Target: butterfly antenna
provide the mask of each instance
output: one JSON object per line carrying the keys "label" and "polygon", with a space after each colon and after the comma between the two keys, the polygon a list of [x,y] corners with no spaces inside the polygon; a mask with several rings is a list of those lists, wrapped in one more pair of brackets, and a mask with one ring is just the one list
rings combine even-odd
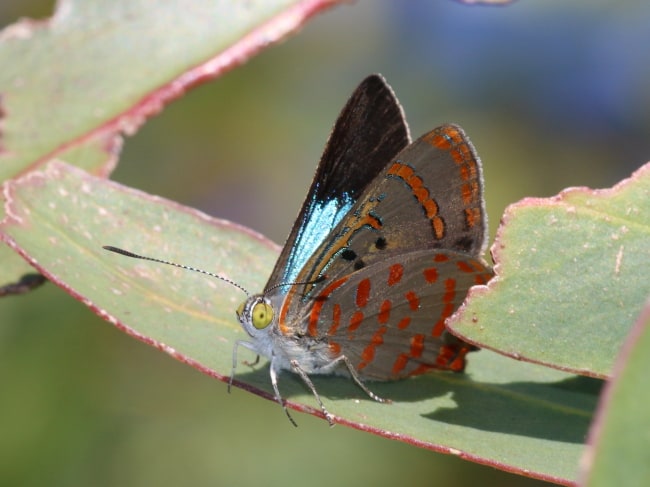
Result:
{"label": "butterfly antenna", "polygon": [[234,286],[242,291],[248,296],[250,296],[250,294],[245,288],[233,281],[208,271],[201,269],[164,260],[141,255],[119,248],[112,246],[103,246],[102,248],[109,251],[129,257],[144,260],[160,263],[204,274],[221,280]]}
{"label": "butterfly antenna", "polygon": [[325,280],[328,277],[325,275],[319,275],[316,279],[308,281],[302,281],[289,282],[279,283],[272,286],[268,288],[264,291],[264,294],[267,294],[273,290],[285,286],[307,285],[311,285],[319,283]]}

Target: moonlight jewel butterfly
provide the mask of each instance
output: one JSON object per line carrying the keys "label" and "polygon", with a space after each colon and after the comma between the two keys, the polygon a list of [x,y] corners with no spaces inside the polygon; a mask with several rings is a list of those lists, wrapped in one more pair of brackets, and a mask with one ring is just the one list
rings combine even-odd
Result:
{"label": "moonlight jewel butterfly", "polygon": [[[269,359],[271,381],[276,399],[295,426],[278,388],[278,375],[283,369],[295,372],[310,389],[330,425],[334,423],[309,376],[316,374],[347,374],[370,398],[386,403],[365,385],[366,380],[386,381],[406,378],[436,369],[463,372],[466,354],[476,348],[449,333],[444,324],[460,304],[471,286],[488,282],[492,272],[480,257],[486,245],[486,222],[481,164],[476,152],[460,127],[449,124],[440,126],[411,143],[408,129],[400,104],[382,76],[370,75],[358,86],[338,117],[305,200],[263,293],[252,295],[232,281],[224,280],[243,290],[249,296],[237,310],[237,317],[248,338],[234,343],[232,381],[235,371],[239,346]],[[204,271],[108,246],[104,248],[131,257],[165,263],[219,277]]]}

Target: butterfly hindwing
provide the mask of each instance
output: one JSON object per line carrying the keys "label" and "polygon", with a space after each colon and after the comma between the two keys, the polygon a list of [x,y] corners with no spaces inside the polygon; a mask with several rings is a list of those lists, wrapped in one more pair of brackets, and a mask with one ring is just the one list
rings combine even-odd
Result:
{"label": "butterfly hindwing", "polygon": [[308,318],[307,335],[316,339],[326,339],[334,355],[344,353],[361,377],[379,380],[397,379],[425,372],[433,368],[463,370],[464,356],[472,347],[446,332],[445,321],[461,303],[470,287],[477,284],[485,284],[492,273],[481,261],[462,253],[421,250],[391,256],[350,275],[343,276],[331,282],[315,296]]}

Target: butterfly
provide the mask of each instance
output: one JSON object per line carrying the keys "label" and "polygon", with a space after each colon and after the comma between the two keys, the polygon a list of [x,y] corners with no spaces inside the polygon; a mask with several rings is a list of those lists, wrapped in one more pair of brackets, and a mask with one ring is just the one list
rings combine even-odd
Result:
{"label": "butterfly", "polygon": [[[269,279],[262,293],[249,295],[235,313],[248,338],[234,343],[231,383],[237,367],[237,350],[242,347],[269,359],[270,378],[276,399],[295,426],[278,386],[278,376],[284,369],[296,373],[311,391],[330,426],[335,418],[326,408],[310,376],[326,374],[347,374],[372,400],[388,402],[371,391],[364,382],[403,379],[436,369],[463,372],[467,353],[477,348],[448,333],[444,322],[457,309],[471,286],[488,282],[492,272],[481,257],[487,241],[481,161],[461,128],[450,124],[438,127],[412,142],[402,109],[385,78],[375,74],[364,79],[353,93],[337,119],[306,198]],[[126,255],[174,265],[178,264],[141,256],[113,247],[104,248]]]}

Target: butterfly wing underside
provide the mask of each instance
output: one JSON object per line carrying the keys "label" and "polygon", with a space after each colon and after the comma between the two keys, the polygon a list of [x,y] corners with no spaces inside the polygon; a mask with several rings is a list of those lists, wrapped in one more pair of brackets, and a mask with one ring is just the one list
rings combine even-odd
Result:
{"label": "butterfly wing underside", "polygon": [[[326,337],[333,342],[332,349],[346,355],[359,367],[359,374],[375,378],[396,378],[433,368],[463,369],[463,356],[471,348],[445,331],[444,320],[453,313],[473,284],[485,283],[490,271],[478,258],[483,251],[486,239],[486,218],[483,203],[481,166],[472,146],[460,128],[454,125],[444,125],[426,134],[392,158],[370,184],[346,215],[314,251],[297,277],[297,281],[309,283],[290,287],[284,300],[279,317],[280,329],[285,334],[305,334],[316,337]],[[409,359],[402,371],[386,368],[386,361],[374,360],[372,366],[362,366],[361,350],[380,338],[374,334],[383,329],[374,315],[354,314],[356,281],[374,283],[375,295],[369,296],[373,306],[396,299],[402,304],[392,305],[396,317],[413,304],[406,297],[406,292],[421,289],[420,309],[412,317],[412,326],[402,332],[397,323],[389,323],[380,352],[391,357],[408,356],[412,340],[425,337],[422,356]],[[452,299],[440,282],[428,283],[422,280],[422,271],[433,268],[439,266],[438,273],[449,272],[456,280]],[[390,272],[391,266],[406,263],[403,289],[389,286],[377,276]],[[331,319],[339,315],[342,329],[354,328],[356,332],[342,337],[331,332]],[[472,261],[471,271],[457,276],[466,261]],[[336,290],[331,287],[343,281],[347,284]],[[318,314],[320,321],[312,320]]]}

